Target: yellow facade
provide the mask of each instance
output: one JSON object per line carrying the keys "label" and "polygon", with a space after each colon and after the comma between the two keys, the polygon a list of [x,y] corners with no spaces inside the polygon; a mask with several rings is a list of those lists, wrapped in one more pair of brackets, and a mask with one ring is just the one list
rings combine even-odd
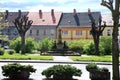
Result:
{"label": "yellow facade", "polygon": [[[90,35],[90,29],[92,28],[88,27],[83,27],[85,28],[81,27],[68,27],[70,28],[66,27],[61,28],[62,32],[61,31],[62,36],[62,40],[65,41],[70,40],[74,40],[87,39],[92,39],[92,35]],[[57,36],[58,36],[58,29],[57,31]],[[57,38],[58,38],[58,37],[57,37]]]}

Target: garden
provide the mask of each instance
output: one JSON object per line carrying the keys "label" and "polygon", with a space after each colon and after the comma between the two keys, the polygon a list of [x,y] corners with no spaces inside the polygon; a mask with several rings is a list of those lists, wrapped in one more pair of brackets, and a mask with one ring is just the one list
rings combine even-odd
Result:
{"label": "garden", "polygon": [[[54,40],[48,39],[47,38],[43,40],[35,42],[33,38],[27,38],[26,41],[26,52],[25,54],[21,54],[20,47],[21,47],[20,42],[20,38],[17,38],[17,39],[10,41],[9,44],[10,49],[5,49],[1,48],[0,51],[0,59],[4,59],[27,60],[53,60],[53,56],[43,55],[40,53],[50,51],[54,43]],[[94,42],[93,44],[92,40],[88,40],[72,41],[68,41],[67,44],[69,49],[77,53],[79,53],[86,56],[70,56],[71,59],[75,61],[90,61],[97,62],[95,61],[102,62],[110,62],[112,61],[111,52],[111,46],[110,48],[111,42],[111,37],[101,37],[100,42],[100,55],[98,56],[95,55],[94,50],[95,52],[94,46]],[[83,73],[81,69],[76,68],[75,66],[69,65],[54,65],[50,67],[49,67],[42,71],[41,75],[45,76],[47,78],[44,80],[65,80],[67,79],[72,80],[76,80],[72,77],[75,76],[79,76],[79,78],[82,74]],[[3,76],[5,76],[10,79],[13,80],[17,79],[18,80],[22,79],[23,80],[28,80],[31,74],[34,74],[37,70],[31,65],[22,65],[18,63],[14,63],[12,64],[7,64],[2,66],[2,72]],[[100,76],[104,76],[102,74],[106,75],[105,76],[104,78],[107,80],[111,79],[110,78],[110,73],[107,68],[99,68],[96,63],[91,63],[86,66],[86,70],[90,72],[90,76],[91,80],[96,80],[100,78]],[[97,77],[96,74],[100,75],[99,76]],[[20,77],[17,76],[19,75]],[[105,79],[100,79],[103,80]]]}

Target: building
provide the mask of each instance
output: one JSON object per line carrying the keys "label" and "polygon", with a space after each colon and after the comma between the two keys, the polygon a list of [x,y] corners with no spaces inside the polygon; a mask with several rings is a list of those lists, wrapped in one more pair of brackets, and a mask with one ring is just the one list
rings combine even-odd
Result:
{"label": "building", "polygon": [[[62,31],[62,39],[63,41],[72,40],[90,39],[92,39],[92,36],[90,32],[91,28],[91,25],[88,14],[87,12],[77,12],[76,9],[72,10],[74,11],[69,13],[55,12],[53,8],[50,12],[42,12],[42,10],[40,10],[37,12],[21,12],[21,10],[20,10],[17,12],[9,12],[7,9],[4,13],[4,16],[1,22],[6,24],[2,26],[7,26],[2,30],[2,34],[4,35],[8,35],[9,39],[13,39],[18,37],[19,35],[13,23],[13,20],[14,22],[15,18],[20,17],[24,15],[28,16],[29,18],[29,20],[33,20],[33,23],[30,29],[27,31],[26,36],[27,37],[32,37],[36,40],[40,40],[46,38],[57,39],[58,35],[58,30],[61,29]],[[99,12],[92,12],[93,17],[94,17],[96,22],[96,26],[98,26],[99,17],[102,16],[102,22],[103,21],[105,21],[107,26],[103,32],[102,36],[112,36],[112,28],[113,23],[111,14],[102,14]],[[120,34],[120,28],[119,30],[119,36]]]}
{"label": "building", "polygon": [[4,11],[4,16],[2,20],[2,24],[3,24],[5,23],[7,27],[5,27],[5,24],[4,26],[5,28],[3,29],[2,30],[2,34],[4,35],[8,35],[9,37],[9,39],[13,39],[18,37],[19,35],[16,28],[15,27],[14,23],[12,22],[16,19],[14,18],[20,17],[24,15],[25,15],[30,18],[29,19],[29,20],[33,20],[33,23],[30,29],[27,31],[26,36],[27,37],[32,37],[36,40],[40,40],[44,38],[49,38],[56,39],[56,30],[59,23],[62,12],[54,12],[54,9],[52,9],[51,12],[42,12],[42,10],[40,10],[37,12],[21,12],[21,10],[20,10],[17,12],[9,12],[7,9],[5,13]]}
{"label": "building", "polygon": [[[63,13],[61,17],[61,18],[58,28],[59,29],[63,30],[62,31],[62,39],[63,41],[72,40],[88,39],[92,39],[92,36],[90,32],[91,28],[91,25],[88,14],[87,12],[79,12],[77,13],[75,9],[74,9],[73,13]],[[92,14],[94,17],[96,22],[96,26],[98,26],[98,21],[101,14],[99,13],[101,12],[92,12]]]}
{"label": "building", "polygon": [[28,16],[30,20],[33,20],[33,23],[30,29],[27,31],[26,36],[27,37],[34,37],[36,41],[37,40],[40,40],[46,38],[56,39],[56,30],[60,20],[62,12],[54,12],[54,9],[52,9],[51,12],[42,12],[42,10],[39,10],[39,12],[29,12]]}

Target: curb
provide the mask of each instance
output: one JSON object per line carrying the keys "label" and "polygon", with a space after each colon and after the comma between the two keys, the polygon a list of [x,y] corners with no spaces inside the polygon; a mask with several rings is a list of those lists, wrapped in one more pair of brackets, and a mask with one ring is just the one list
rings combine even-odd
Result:
{"label": "curb", "polygon": [[[5,63],[55,63],[68,64],[87,64],[92,62],[79,61],[59,61],[45,60],[0,60],[0,63],[4,62]],[[112,65],[112,63],[110,62],[93,62],[99,65]],[[119,64],[120,66],[120,63]]]}

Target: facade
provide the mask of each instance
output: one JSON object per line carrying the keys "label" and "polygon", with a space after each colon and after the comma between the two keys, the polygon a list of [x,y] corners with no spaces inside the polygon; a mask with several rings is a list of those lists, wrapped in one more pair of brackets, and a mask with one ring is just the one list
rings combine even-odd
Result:
{"label": "facade", "polygon": [[[58,30],[61,29],[62,31],[62,39],[63,41],[72,40],[90,39],[92,39],[92,36],[90,32],[91,28],[91,25],[88,14],[87,12],[76,12],[75,8],[73,11],[73,12],[70,13],[54,12],[54,9],[52,9],[51,12],[42,12],[42,10],[40,10],[37,12],[21,12],[21,10],[20,10],[17,12],[9,12],[7,9],[4,13],[4,16],[1,22],[5,28],[2,30],[1,30],[3,35],[8,35],[8,38],[11,39],[17,38],[19,35],[13,23],[13,20],[14,22],[15,18],[20,17],[24,15],[28,16],[29,18],[29,20],[33,20],[33,23],[30,29],[27,31],[26,36],[27,37],[32,37],[36,40],[40,40],[46,38],[57,39],[58,37]],[[113,23],[111,14],[100,14],[100,12],[92,12],[93,17],[94,17],[96,22],[96,26],[98,26],[99,17],[102,16],[102,21],[105,21],[107,26],[103,32],[102,36],[112,36],[112,28]],[[120,27],[119,29],[119,36],[120,34]]]}
{"label": "facade", "polygon": [[21,10],[20,10],[17,12],[10,12],[7,10],[2,14],[4,14],[3,18],[1,22],[3,27],[3,29],[1,29],[2,33],[2,35],[7,35],[8,37],[8,39],[13,39],[18,37],[19,35],[16,28],[15,27],[13,23],[13,20],[14,22],[15,18],[20,17],[24,15],[28,15],[28,12],[21,12]]}
{"label": "facade", "polygon": [[54,12],[53,8],[51,11],[52,12],[42,12],[42,10],[40,10],[37,12],[21,12],[21,10],[20,10],[17,12],[10,12],[7,10],[3,13],[5,14],[2,20],[3,25],[4,23],[7,24],[7,27],[3,29],[2,30],[2,34],[4,35],[8,35],[9,39],[13,39],[18,37],[19,35],[13,23],[13,20],[14,22],[15,18],[20,17],[24,15],[28,16],[29,18],[29,20],[33,20],[33,23],[30,29],[27,31],[26,36],[27,37],[32,37],[36,40],[40,40],[44,38],[49,38],[56,39],[56,31],[58,24],[59,23],[62,12]]}
{"label": "facade", "polygon": [[56,30],[59,23],[62,12],[54,12],[53,8],[51,11],[52,12],[42,12],[42,10],[41,10],[38,12],[29,12],[28,16],[30,20],[34,20],[33,21],[32,27],[27,31],[26,37],[34,37],[36,41],[37,40],[40,40],[46,38],[56,39]]}
{"label": "facade", "polygon": [[[58,29],[61,29],[62,31],[62,39],[63,41],[72,40],[88,39],[92,39],[92,36],[90,32],[91,28],[91,24],[89,18],[88,13],[86,12],[77,13],[75,9],[74,9],[73,13],[63,13],[61,19],[60,23],[58,27]],[[96,27],[98,24],[98,20],[101,14],[99,13],[101,12],[92,12],[92,14],[94,17],[96,21]]]}

